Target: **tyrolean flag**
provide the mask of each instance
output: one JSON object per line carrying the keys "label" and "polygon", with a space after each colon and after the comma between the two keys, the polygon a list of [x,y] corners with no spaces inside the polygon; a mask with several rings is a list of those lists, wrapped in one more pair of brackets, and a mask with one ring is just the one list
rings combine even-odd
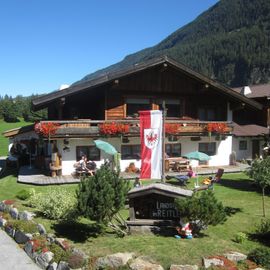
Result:
{"label": "tyrolean flag", "polygon": [[162,171],[162,132],[163,124],[162,111],[158,110],[152,110],[150,111],[140,111],[140,128],[141,150],[141,172],[140,179],[161,179]]}

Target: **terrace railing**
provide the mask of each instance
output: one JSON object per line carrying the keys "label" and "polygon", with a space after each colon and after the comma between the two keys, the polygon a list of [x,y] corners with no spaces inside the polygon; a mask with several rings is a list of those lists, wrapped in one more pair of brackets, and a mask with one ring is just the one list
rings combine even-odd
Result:
{"label": "terrace railing", "polygon": [[[117,136],[121,135],[130,136],[138,136],[140,131],[140,124],[138,119],[110,120],[93,120],[84,119],[80,120],[67,120],[45,121],[41,121],[41,123],[46,123],[50,122],[54,123],[58,125],[58,129],[53,137],[65,137],[69,136],[74,137],[92,137]],[[222,134],[227,135],[231,133],[232,129],[232,123],[227,121],[209,121],[189,120],[169,119],[165,119],[165,129],[166,135],[195,136],[200,136],[210,134]]]}

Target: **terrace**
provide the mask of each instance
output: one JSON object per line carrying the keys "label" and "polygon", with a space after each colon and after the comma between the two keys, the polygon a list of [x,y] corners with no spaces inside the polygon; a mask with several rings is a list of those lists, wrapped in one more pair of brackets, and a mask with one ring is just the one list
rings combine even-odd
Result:
{"label": "terrace", "polygon": [[[52,138],[75,137],[81,137],[79,138],[87,137],[116,136],[123,135],[133,137],[139,136],[140,132],[140,126],[139,119],[110,120],[93,120],[83,119],[81,120],[72,120],[40,121],[41,124],[50,123],[54,123],[57,127],[56,133],[51,136]],[[165,119],[165,129],[166,135],[183,136],[208,136],[209,132],[220,135],[221,134],[225,136],[231,134],[232,130],[232,123],[228,121],[207,121],[191,120],[169,119]]]}

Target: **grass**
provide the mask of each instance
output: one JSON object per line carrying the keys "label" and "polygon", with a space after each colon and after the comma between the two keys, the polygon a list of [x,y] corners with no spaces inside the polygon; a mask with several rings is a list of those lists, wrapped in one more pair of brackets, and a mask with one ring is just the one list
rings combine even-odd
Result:
{"label": "grass", "polygon": [[10,123],[5,122],[3,119],[0,119],[0,156],[6,156],[8,153],[8,138],[4,137],[2,133],[5,131],[15,128],[24,126],[32,124],[31,122],[26,122],[21,119],[20,122]]}
{"label": "grass", "polygon": [[[229,209],[231,214],[225,223],[214,227],[210,226],[205,232],[204,237],[189,240],[185,239],[177,239],[172,236],[167,237],[156,235],[132,235],[122,238],[118,238],[112,232],[108,231],[103,235],[97,235],[97,228],[95,223],[83,218],[77,220],[73,222],[65,223],[53,222],[39,216],[37,221],[43,223],[48,230],[60,237],[67,237],[74,245],[83,250],[91,256],[101,256],[118,252],[134,252],[138,255],[142,255],[149,256],[161,264],[166,269],[172,264],[201,264],[201,257],[220,254],[230,250],[246,253],[255,248],[263,245],[263,243],[246,240],[241,244],[234,242],[236,234],[239,232],[249,233],[253,231],[256,223],[259,223],[262,217],[262,200],[260,191],[254,187],[246,175],[242,174],[225,174],[220,183],[215,185],[214,192],[217,198]],[[16,183],[16,174],[13,170],[13,174],[7,175],[0,179],[0,200],[7,199],[14,199],[17,192],[22,189],[28,189],[33,187]],[[64,185],[54,187],[58,189],[66,188],[74,192],[77,185]],[[269,218],[270,201],[270,197],[266,196],[266,209]],[[49,187],[34,187],[37,191],[46,191]],[[19,207],[24,207],[22,202],[18,201]],[[123,210],[123,215],[127,216],[127,210]],[[190,187],[193,187],[194,183],[190,183]]]}

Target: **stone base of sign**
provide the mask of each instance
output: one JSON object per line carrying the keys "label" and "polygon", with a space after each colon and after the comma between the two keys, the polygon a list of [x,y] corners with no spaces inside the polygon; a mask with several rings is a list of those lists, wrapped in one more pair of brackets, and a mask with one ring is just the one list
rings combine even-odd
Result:
{"label": "stone base of sign", "polygon": [[168,221],[160,220],[150,220],[138,219],[131,221],[127,221],[127,225],[131,234],[151,234],[170,235],[174,235],[177,233],[175,227],[177,226],[175,222],[176,221],[172,221],[166,220]]}

